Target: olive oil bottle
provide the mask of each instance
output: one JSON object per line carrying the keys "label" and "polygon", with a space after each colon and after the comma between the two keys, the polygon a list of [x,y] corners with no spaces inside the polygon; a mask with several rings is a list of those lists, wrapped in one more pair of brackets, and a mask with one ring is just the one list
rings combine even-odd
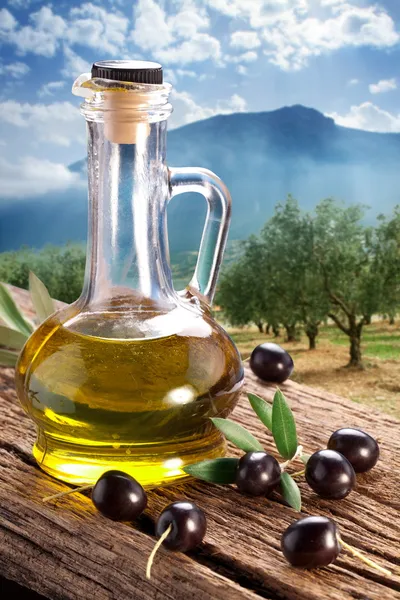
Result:
{"label": "olive oil bottle", "polygon": [[[106,470],[119,469],[131,474],[146,486],[159,485],[184,476],[183,467],[193,462],[224,455],[224,441],[208,417],[228,415],[235,406],[244,379],[241,359],[231,339],[212,318],[210,308],[226,238],[230,209],[230,197],[225,187],[211,172],[197,169],[168,169],[165,164],[166,118],[171,110],[168,100],[170,85],[162,83],[162,69],[157,64],[126,61],[110,61],[94,64],[91,78],[80,77],[75,84],[75,93],[86,96],[82,111],[88,121],[89,229],[87,264],[84,288],[78,301],[47,319],[27,341],[17,365],[16,384],[21,403],[37,425],[38,435],[33,451],[38,464],[51,475],[72,483],[92,483]],[[195,273],[185,292],[175,292],[169,264],[165,206],[172,196],[185,191],[198,191],[207,197],[209,208]]]}

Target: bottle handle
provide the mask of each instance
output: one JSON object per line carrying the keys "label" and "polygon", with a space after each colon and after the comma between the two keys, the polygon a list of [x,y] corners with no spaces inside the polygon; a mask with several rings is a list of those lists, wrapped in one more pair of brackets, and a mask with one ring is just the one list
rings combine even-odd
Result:
{"label": "bottle handle", "polygon": [[210,306],[216,290],[216,284],[226,244],[231,214],[231,196],[225,184],[212,172],[206,169],[198,168],[169,168],[170,198],[186,192],[197,192],[204,196],[208,205],[207,214],[201,240],[197,262],[193,276],[185,292],[193,293],[198,296]]}

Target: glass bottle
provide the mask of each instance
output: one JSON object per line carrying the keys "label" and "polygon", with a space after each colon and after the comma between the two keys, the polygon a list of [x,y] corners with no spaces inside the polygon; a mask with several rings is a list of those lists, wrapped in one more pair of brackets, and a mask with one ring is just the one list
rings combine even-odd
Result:
{"label": "glass bottle", "polygon": [[[223,455],[225,450],[224,440],[209,419],[213,416],[227,416],[235,406],[243,383],[243,369],[239,353],[230,338],[213,318],[210,309],[228,230],[231,200],[225,185],[210,171],[197,168],[168,168],[166,164],[167,118],[173,109],[168,101],[171,85],[162,83],[162,67],[156,63],[132,61],[102,61],[93,65],[91,75],[83,75],[76,80],[72,92],[85,98],[81,110],[87,121],[88,143],[89,221],[87,260],[83,292],[76,302],[52,315],[30,337],[20,355],[16,375],[17,390],[22,405],[37,425],[38,434],[33,453],[39,465],[51,475],[74,484],[92,483],[106,470],[119,469],[131,474],[146,486],[162,484],[184,476],[183,467],[194,462]],[[207,200],[208,210],[194,276],[185,291],[177,292],[173,286],[169,259],[166,212],[168,202],[176,195],[187,191],[200,192]]]}

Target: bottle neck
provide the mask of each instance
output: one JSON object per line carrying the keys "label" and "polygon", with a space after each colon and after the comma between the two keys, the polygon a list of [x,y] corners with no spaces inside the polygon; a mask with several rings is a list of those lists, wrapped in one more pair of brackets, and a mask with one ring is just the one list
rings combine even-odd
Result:
{"label": "bottle neck", "polygon": [[165,161],[166,149],[166,120],[149,123],[145,121],[136,124],[134,143],[119,143],[123,137],[123,132],[110,135],[109,126],[106,122],[88,121],[89,222],[87,259],[83,297],[92,304],[105,304],[116,298],[134,296],[134,303],[145,304],[149,299],[157,303],[170,302],[174,294],[169,259],[166,214],[167,203],[169,198],[168,173]]}

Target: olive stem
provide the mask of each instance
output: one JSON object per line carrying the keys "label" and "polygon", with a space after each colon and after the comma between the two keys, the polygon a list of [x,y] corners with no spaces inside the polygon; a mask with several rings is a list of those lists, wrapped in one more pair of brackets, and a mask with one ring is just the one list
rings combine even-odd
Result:
{"label": "olive stem", "polygon": [[305,475],[305,469],[302,470],[294,473],[290,473],[290,476],[293,477],[299,477]]}
{"label": "olive stem", "polygon": [[158,550],[161,546],[172,530],[172,522],[168,527],[159,539],[153,549],[149,557],[147,562],[146,573],[146,578],[150,580],[151,578],[151,570],[155,556]]}
{"label": "olive stem", "polygon": [[300,456],[301,456],[303,452],[303,448],[300,444],[297,448],[295,453],[293,457],[290,459],[280,464],[281,472],[282,472],[286,471],[287,467],[293,462]]}
{"label": "olive stem", "polygon": [[247,357],[247,358],[241,361],[244,363],[250,360],[251,356],[251,355]]}
{"label": "olive stem", "polygon": [[91,489],[92,489],[93,485],[85,485],[80,487],[61,492],[58,493],[53,495],[42,498],[42,503],[46,503],[50,501],[70,494],[77,493]]}
{"label": "olive stem", "polygon": [[354,556],[358,558],[366,564],[371,567],[379,571],[388,576],[390,576],[393,574],[389,570],[379,565],[370,559],[366,557],[360,552],[355,548],[351,546],[345,542],[338,536],[338,540],[341,545],[344,548]]}

